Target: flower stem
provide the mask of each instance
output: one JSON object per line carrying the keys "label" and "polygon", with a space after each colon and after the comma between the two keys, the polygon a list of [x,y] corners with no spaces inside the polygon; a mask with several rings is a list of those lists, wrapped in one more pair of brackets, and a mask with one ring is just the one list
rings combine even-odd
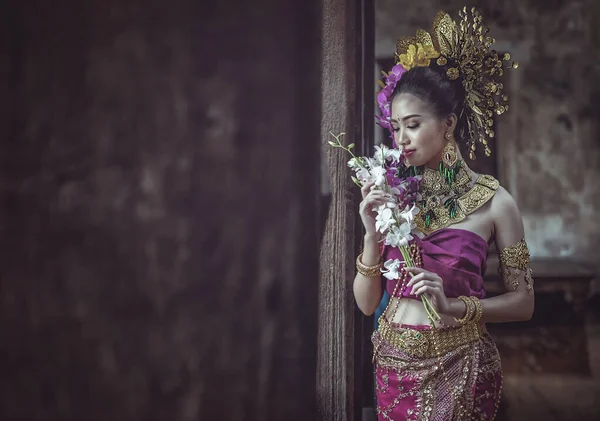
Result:
{"label": "flower stem", "polygon": [[[433,322],[435,321],[439,321],[441,318],[433,306],[428,298],[423,294],[420,298],[428,315],[429,319]],[[415,267],[414,262],[411,254],[408,248],[404,246],[399,248],[404,259],[406,265],[410,267]],[[414,276],[409,272],[411,278]]]}

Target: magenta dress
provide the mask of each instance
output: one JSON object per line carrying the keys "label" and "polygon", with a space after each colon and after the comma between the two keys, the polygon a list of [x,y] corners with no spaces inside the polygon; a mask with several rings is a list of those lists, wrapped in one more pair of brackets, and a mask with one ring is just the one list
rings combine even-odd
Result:
{"label": "magenta dress", "polygon": [[[502,384],[502,372],[499,355],[495,344],[482,325],[478,335],[475,339],[443,351],[439,351],[437,355],[417,355],[406,352],[378,330],[373,335],[375,355],[376,392],[378,421],[426,420],[439,421],[494,420],[499,403]],[[447,297],[456,298],[461,295],[478,297],[482,300],[485,296],[483,278],[486,268],[488,244],[477,234],[462,229],[444,228],[416,241],[419,247],[424,268],[438,274],[444,281],[444,290]],[[388,326],[400,333],[405,331],[432,333],[429,326],[396,325],[388,322]],[[403,260],[400,251],[396,248],[385,247],[383,251],[384,260],[397,258]],[[403,299],[419,299],[408,290],[395,293]],[[397,281],[387,281],[386,288],[391,296]]]}

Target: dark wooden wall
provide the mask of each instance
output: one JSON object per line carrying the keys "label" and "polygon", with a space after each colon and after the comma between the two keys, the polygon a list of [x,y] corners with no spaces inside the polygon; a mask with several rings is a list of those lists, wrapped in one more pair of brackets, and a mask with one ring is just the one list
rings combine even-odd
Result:
{"label": "dark wooden wall", "polygon": [[1,237],[0,290],[0,419],[8,421],[201,420],[315,420],[319,234],[318,211],[321,5],[319,1],[265,0],[246,2],[175,0],[10,1],[1,8],[5,19],[0,64],[8,83],[2,111],[0,158]]}

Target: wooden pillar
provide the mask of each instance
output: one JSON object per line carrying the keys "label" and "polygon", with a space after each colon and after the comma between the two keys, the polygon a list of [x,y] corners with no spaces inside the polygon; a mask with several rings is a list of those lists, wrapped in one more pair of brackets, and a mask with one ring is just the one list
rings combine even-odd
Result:
{"label": "wooden pillar", "polygon": [[343,139],[346,144],[356,143],[358,153],[369,153],[372,145],[374,95],[371,82],[373,71],[373,35],[374,31],[373,2],[368,0],[323,0],[323,32],[322,121],[321,134],[326,162],[326,171],[330,179],[331,197],[322,245],[319,299],[319,331],[318,384],[317,393],[320,419],[330,421],[359,420],[362,406],[362,383],[364,343],[367,339],[362,335],[363,318],[357,312],[352,291],[352,282],[355,270],[354,262],[362,234],[360,219],[357,212],[360,195],[357,187],[352,183],[347,165],[348,157],[345,152],[330,148],[327,143],[331,138],[329,132],[347,134]]}
{"label": "wooden pillar", "polygon": [[47,1],[14,2],[6,31],[16,46],[0,51],[0,57],[7,57],[13,108],[10,121],[2,120],[1,150],[2,250],[0,266],[0,419],[36,421],[173,421],[222,420],[303,421],[316,419],[317,304],[318,292],[318,199],[320,99],[320,2],[316,0],[258,0],[251,2],[209,2],[193,0],[114,0],[70,1],[59,6]]}

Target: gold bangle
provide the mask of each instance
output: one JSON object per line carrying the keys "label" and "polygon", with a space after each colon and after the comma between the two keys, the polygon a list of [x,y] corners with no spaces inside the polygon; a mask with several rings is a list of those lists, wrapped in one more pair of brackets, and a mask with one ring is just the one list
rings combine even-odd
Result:
{"label": "gold bangle", "polygon": [[466,308],[466,312],[463,318],[454,318],[454,321],[460,325],[463,325],[471,321],[472,318],[475,311],[475,303],[471,301],[468,297],[464,296],[459,296],[458,298],[465,303]]}
{"label": "gold bangle", "polygon": [[364,265],[361,261],[363,254],[362,252],[356,259],[356,266],[358,273],[366,277],[371,278],[376,277],[381,275],[381,269],[382,265],[381,261],[375,265],[371,266]]}
{"label": "gold bangle", "polygon": [[483,308],[481,302],[477,297],[471,296],[469,297],[468,297],[475,307],[475,313],[473,317],[473,322],[477,323],[481,320],[483,312]]}

